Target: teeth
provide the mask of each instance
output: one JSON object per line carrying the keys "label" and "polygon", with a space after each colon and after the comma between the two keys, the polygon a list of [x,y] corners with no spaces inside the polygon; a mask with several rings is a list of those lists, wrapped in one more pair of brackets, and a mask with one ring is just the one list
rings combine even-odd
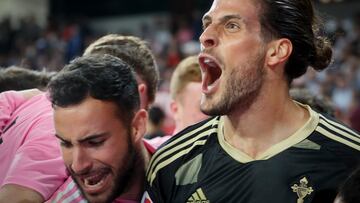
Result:
{"label": "teeth", "polygon": [[211,67],[216,67],[217,66],[215,62],[210,59],[206,58],[204,61],[204,63]]}
{"label": "teeth", "polygon": [[215,86],[213,82],[212,84],[208,85],[208,90],[210,90]]}
{"label": "teeth", "polygon": [[95,183],[90,180],[86,179],[84,179],[84,184],[88,187],[96,187],[100,185],[104,182],[104,179],[102,179],[96,183],[94,184]]}
{"label": "teeth", "polygon": [[205,60],[204,58],[204,63],[208,64],[209,62],[210,64],[211,60],[207,58]]}
{"label": "teeth", "polygon": [[95,187],[100,185],[104,182],[105,176],[103,175],[96,175],[98,176],[94,176],[87,178],[84,179],[84,184],[88,187]]}

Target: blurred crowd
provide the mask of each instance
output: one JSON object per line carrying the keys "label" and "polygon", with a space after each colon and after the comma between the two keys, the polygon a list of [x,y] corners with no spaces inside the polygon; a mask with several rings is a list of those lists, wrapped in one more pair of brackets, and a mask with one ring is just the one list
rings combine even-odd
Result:
{"label": "blurred crowd", "polygon": [[[57,71],[72,59],[82,54],[84,49],[94,40],[105,33],[101,33],[95,29],[91,29],[86,20],[82,19],[65,22],[50,20],[44,28],[37,25],[34,19],[30,17],[22,20],[17,28],[11,27],[10,18],[4,19],[0,22],[0,66],[4,68],[14,65],[33,70]],[[315,74],[310,68],[306,75],[294,81],[293,87],[304,87],[316,95],[330,99],[336,110],[336,115],[344,122],[350,125],[359,125],[360,102],[360,13],[351,19],[332,19],[324,22],[326,26],[326,30],[334,46],[334,56],[332,66],[324,72]],[[153,25],[145,24],[141,26],[141,33],[118,33],[138,36],[149,42],[158,63],[160,72],[160,79],[159,91],[156,97],[155,105],[162,107],[166,115],[170,115],[168,107],[170,99],[169,92],[169,82],[175,66],[185,57],[196,54],[200,51],[200,45],[198,39],[201,32],[201,15],[197,11],[191,16],[178,16],[167,19],[154,17]],[[173,129],[173,121],[168,117],[164,123],[164,132],[169,135]]]}

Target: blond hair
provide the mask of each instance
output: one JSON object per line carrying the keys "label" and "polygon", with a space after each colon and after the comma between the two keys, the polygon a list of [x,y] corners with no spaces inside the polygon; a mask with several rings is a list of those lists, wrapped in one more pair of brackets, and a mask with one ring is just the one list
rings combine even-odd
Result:
{"label": "blond hair", "polygon": [[188,83],[193,82],[201,82],[202,78],[201,77],[201,72],[197,56],[189,56],[181,61],[176,68],[172,75],[170,83],[170,93],[172,98],[174,99],[178,96]]}

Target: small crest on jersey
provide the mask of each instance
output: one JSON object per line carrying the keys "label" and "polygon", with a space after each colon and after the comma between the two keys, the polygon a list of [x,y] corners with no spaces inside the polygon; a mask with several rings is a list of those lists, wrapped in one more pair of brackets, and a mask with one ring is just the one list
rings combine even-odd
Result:
{"label": "small crest on jersey", "polygon": [[144,192],[146,193],[144,193],[142,198],[141,203],[153,203],[153,202],[149,195],[147,191]]}
{"label": "small crest on jersey", "polygon": [[198,188],[187,201],[186,203],[210,203],[210,202],[206,197],[204,193],[201,188]]}
{"label": "small crest on jersey", "polygon": [[303,177],[300,181],[299,186],[298,184],[294,184],[291,188],[297,195],[298,196],[297,203],[302,203],[304,202],[304,198],[308,195],[309,195],[314,191],[313,188],[308,186],[308,182],[309,183],[306,177]]}

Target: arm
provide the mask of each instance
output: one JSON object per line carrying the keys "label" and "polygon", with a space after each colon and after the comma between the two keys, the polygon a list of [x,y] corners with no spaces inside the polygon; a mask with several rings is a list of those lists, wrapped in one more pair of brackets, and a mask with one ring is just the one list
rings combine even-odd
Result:
{"label": "arm", "polygon": [[4,180],[0,183],[0,187],[7,185],[20,185],[23,187],[30,188],[38,192],[46,201],[67,178],[66,169],[61,154],[60,146],[56,137],[52,115],[51,103],[47,100],[46,95],[39,95],[24,106],[21,107],[21,111],[14,115],[19,118],[17,123],[4,134],[8,139],[2,145],[10,150],[14,151],[10,157],[10,161],[7,162],[8,166],[8,170],[3,172]]}
{"label": "arm", "polygon": [[21,203],[39,203],[44,202],[44,200],[42,196],[37,192],[36,191],[29,188],[28,188],[13,184],[7,184],[9,185],[4,185],[0,190],[0,202],[4,202]]}

